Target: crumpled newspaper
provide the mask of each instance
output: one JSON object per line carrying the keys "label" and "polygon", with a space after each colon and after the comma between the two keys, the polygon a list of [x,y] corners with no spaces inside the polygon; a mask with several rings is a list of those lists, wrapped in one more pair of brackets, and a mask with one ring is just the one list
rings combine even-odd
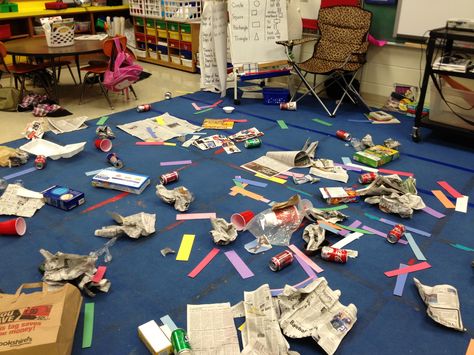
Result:
{"label": "crumpled newspaper", "polygon": [[318,147],[319,141],[315,141],[311,142],[310,138],[308,138],[303,146],[301,150],[305,152],[310,157],[308,158],[314,159],[317,147]]}
{"label": "crumpled newspaper", "polygon": [[413,278],[415,284],[422,299],[427,306],[427,314],[436,322],[448,327],[461,331],[466,331],[461,318],[459,298],[457,290],[453,286],[445,284],[441,285],[436,285],[432,287],[424,285],[418,279]]}
{"label": "crumpled newspaper", "polygon": [[307,210],[306,212],[306,216],[305,217],[311,221],[316,222],[321,220],[324,221],[332,223],[337,223],[343,221],[348,218],[348,217],[341,212],[336,210],[322,210],[313,207],[313,208]]}
{"label": "crumpled newspaper", "polygon": [[299,177],[293,176],[293,182],[296,184],[303,184],[308,182],[312,184],[320,181],[321,180],[308,174],[301,177]]}
{"label": "crumpled newspaper", "polygon": [[398,141],[391,138],[389,138],[384,140],[384,146],[386,146],[388,148],[398,150],[401,145],[402,144]]}
{"label": "crumpled newspaper", "polygon": [[179,211],[183,212],[188,210],[192,201],[195,199],[192,194],[186,187],[182,186],[172,189],[174,190],[168,190],[164,185],[160,184],[156,186],[156,194],[160,199],[169,204],[174,204],[174,208]]}
{"label": "crumpled newspaper", "polygon": [[111,128],[110,127],[106,125],[103,125],[96,128],[96,136],[97,134],[98,138],[107,139],[115,139],[115,135]]}
{"label": "crumpled newspaper", "polygon": [[339,181],[346,183],[349,178],[348,174],[344,168],[340,166],[335,166],[333,160],[327,159],[318,159],[313,162],[309,172],[313,175],[324,178]]}
{"label": "crumpled newspaper", "polygon": [[31,122],[29,122],[22,133],[23,136],[29,140],[43,137],[44,133],[48,128],[48,123],[43,119],[38,119],[40,120],[35,120]]}
{"label": "crumpled newspaper", "polygon": [[375,145],[373,141],[372,136],[370,134],[366,134],[361,140],[361,144],[363,145],[363,149],[369,148],[374,146]]}
{"label": "crumpled newspaper", "polygon": [[297,289],[292,286],[286,285],[282,293],[276,297],[280,311],[279,323],[282,330],[285,335],[291,338],[302,338],[310,336],[320,345],[327,354],[333,354],[337,349],[344,336],[350,331],[357,319],[357,307],[352,304],[345,306],[338,301],[341,294],[339,290],[333,291],[328,285],[327,280],[323,277],[319,277],[303,288]]}
{"label": "crumpled newspaper", "polygon": [[25,152],[19,149],[11,148],[7,146],[0,146],[0,167],[14,167],[22,165],[26,163],[28,159],[29,155]]}
{"label": "crumpled newspaper", "polygon": [[318,224],[314,223],[307,226],[305,228],[303,232],[303,240],[307,243],[306,250],[311,251],[315,251],[318,249],[325,239],[325,229],[324,229],[320,226]]}
{"label": "crumpled newspaper", "polygon": [[366,198],[364,201],[370,204],[378,204],[380,210],[386,213],[395,213],[399,215],[403,218],[411,218],[413,214],[413,210],[417,210],[425,208],[426,206],[420,196],[408,193],[403,195],[399,195],[395,193],[390,194],[392,195],[386,196],[388,195],[375,196]]}
{"label": "crumpled newspaper", "polygon": [[221,245],[225,245],[229,244],[234,241],[237,237],[237,231],[235,227],[232,223],[228,223],[225,219],[221,218],[211,218],[210,221],[213,228],[210,232],[213,238],[214,243]]}
{"label": "crumpled newspaper", "polygon": [[155,232],[156,215],[142,212],[125,217],[117,213],[110,213],[111,216],[120,226],[113,225],[109,226],[105,226],[95,231],[96,236],[111,238],[125,234],[131,238],[137,239],[143,236],[147,236]]}
{"label": "crumpled newspaper", "polygon": [[98,257],[95,255],[86,255],[68,254],[60,252],[53,254],[43,248],[39,250],[45,259],[44,264],[44,270],[43,281],[53,288],[63,286],[66,282],[70,282],[76,285],[82,291],[91,297],[95,296],[93,289],[95,288],[102,292],[108,292],[112,283],[107,279],[103,278],[100,282],[96,283],[91,281],[97,270],[95,266]]}
{"label": "crumpled newspaper", "polygon": [[41,193],[27,189],[18,184],[8,184],[4,192],[0,197],[0,215],[15,215],[21,217],[32,217],[38,209],[44,206],[45,202]]}

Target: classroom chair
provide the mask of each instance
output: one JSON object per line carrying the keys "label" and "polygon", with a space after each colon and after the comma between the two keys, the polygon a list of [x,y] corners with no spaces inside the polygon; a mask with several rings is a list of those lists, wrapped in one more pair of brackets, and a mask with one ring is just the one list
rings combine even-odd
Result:
{"label": "classroom chair", "polygon": [[[320,9],[318,19],[319,37],[315,39],[304,38],[300,40],[278,41],[277,43],[285,46],[289,61],[295,73],[300,77],[301,81],[290,101],[294,100],[302,83],[307,87],[308,91],[297,99],[296,103],[308,94],[312,94],[323,107],[330,117],[334,117],[346,96],[354,103],[360,102],[370,109],[354,86],[356,75],[366,62],[366,54],[369,44],[367,39],[373,13],[355,6],[336,6]],[[312,57],[300,63],[294,62],[291,58],[291,52],[294,46],[302,44],[312,40],[316,40]],[[342,94],[332,112],[319,96],[324,89],[323,84],[327,87],[333,85],[340,85]],[[315,80],[312,86],[307,78],[307,74],[328,76],[319,83]]]}

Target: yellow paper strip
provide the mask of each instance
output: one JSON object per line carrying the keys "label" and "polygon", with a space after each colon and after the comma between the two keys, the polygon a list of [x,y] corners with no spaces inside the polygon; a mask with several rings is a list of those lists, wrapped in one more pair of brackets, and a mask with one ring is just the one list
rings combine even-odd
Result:
{"label": "yellow paper strip", "polygon": [[176,143],[166,142],[164,142],[163,145],[168,146],[176,146]]}
{"label": "yellow paper strip", "polygon": [[157,116],[159,117],[155,117],[157,118],[155,119],[158,124],[163,126],[164,125],[165,125],[164,119],[160,116]]}
{"label": "yellow paper strip", "polygon": [[240,331],[242,331],[245,327],[245,323],[246,322],[242,323],[243,324],[239,326],[238,329]]}
{"label": "yellow paper strip", "polygon": [[455,206],[447,197],[441,190],[432,190],[433,195],[442,203],[445,208],[450,208],[454,209],[455,207]]}
{"label": "yellow paper strip", "polygon": [[281,184],[283,184],[287,182],[287,180],[275,177],[269,177],[265,175],[258,173],[254,176],[264,179]]}
{"label": "yellow paper strip", "polygon": [[185,234],[184,233],[181,243],[176,259],[178,261],[188,261],[191,251],[195,237],[195,235]]}

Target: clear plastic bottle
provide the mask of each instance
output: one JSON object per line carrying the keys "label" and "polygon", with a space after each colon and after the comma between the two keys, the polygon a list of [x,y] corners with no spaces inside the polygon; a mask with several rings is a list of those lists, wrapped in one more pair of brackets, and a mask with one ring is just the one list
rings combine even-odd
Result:
{"label": "clear plastic bottle", "polygon": [[361,151],[363,149],[361,141],[357,138],[351,138],[350,143],[354,148],[357,151]]}

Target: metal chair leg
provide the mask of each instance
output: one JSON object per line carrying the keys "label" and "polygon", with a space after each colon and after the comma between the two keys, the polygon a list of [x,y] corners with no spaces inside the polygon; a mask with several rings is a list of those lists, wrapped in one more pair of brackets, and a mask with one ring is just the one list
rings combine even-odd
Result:
{"label": "metal chair leg", "polygon": [[80,98],[79,105],[82,104],[83,97],[85,92],[87,81],[88,78],[90,73],[88,71],[84,76],[84,78],[82,82],[82,86]]}
{"label": "metal chair leg", "polygon": [[104,95],[107,100],[108,103],[112,110],[114,110],[114,106],[112,104],[107,92],[104,87],[101,80],[100,79],[99,77],[99,85]]}
{"label": "metal chair leg", "polygon": [[130,89],[135,98],[135,100],[138,100],[137,96],[134,89],[132,85],[130,85]]}

